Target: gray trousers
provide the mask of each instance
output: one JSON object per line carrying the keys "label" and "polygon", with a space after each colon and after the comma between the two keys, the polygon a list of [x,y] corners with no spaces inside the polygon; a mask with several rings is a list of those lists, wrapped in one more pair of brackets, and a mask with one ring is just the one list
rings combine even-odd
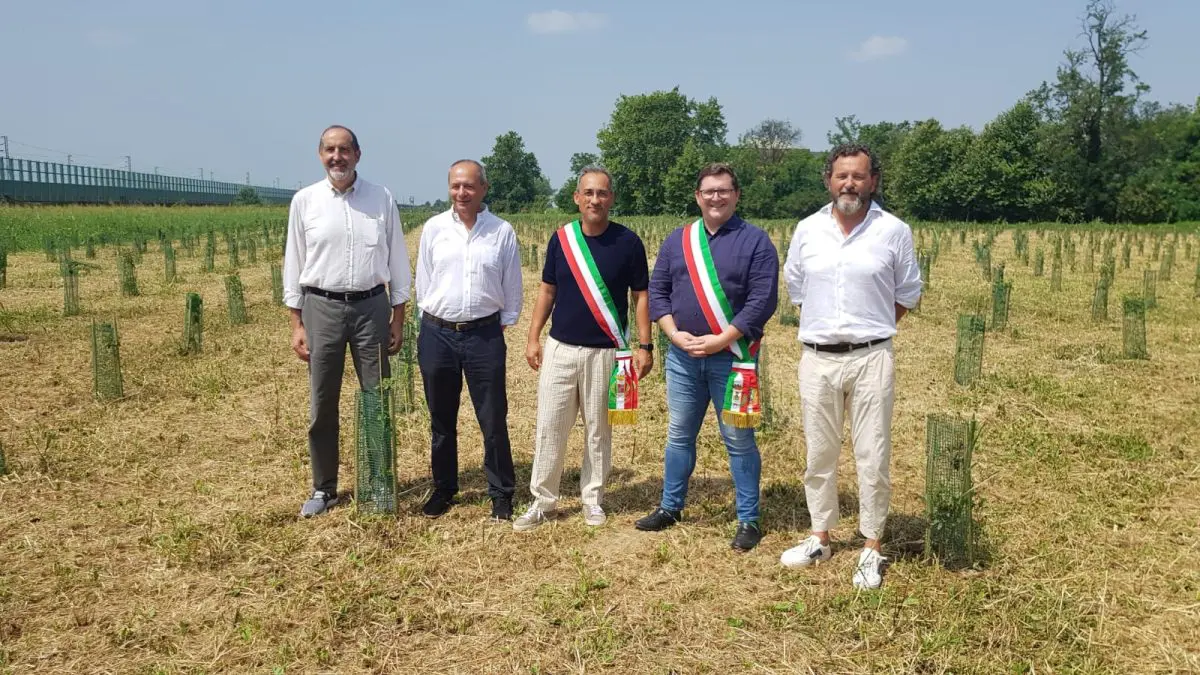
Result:
{"label": "gray trousers", "polygon": [[376,387],[382,378],[390,377],[387,349],[391,312],[388,293],[384,293],[356,302],[344,302],[309,293],[305,295],[301,313],[310,355],[309,368],[311,397],[308,439],[314,489],[331,494],[336,493],[338,481],[339,402],[344,372],[346,346],[349,346],[354,366],[361,389],[368,390]]}

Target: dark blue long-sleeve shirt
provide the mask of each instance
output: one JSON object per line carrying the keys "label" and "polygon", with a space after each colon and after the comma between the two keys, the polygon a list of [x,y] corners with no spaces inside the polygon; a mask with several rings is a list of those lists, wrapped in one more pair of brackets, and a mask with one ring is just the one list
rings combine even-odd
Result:
{"label": "dark blue long-sleeve shirt", "polygon": [[[713,236],[704,230],[721,285],[735,315],[731,323],[751,341],[761,339],[765,324],[777,309],[779,261],[777,251],[768,234],[734,214]],[[660,248],[648,287],[650,317],[653,322],[668,314],[672,315],[678,329],[699,336],[713,334],[703,313],[689,276],[683,253],[682,228],[678,228],[667,237]]]}

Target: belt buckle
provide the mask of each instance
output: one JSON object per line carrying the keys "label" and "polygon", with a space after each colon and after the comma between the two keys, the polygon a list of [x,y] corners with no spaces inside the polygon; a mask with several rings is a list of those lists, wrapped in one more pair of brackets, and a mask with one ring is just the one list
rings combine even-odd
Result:
{"label": "belt buckle", "polygon": [[466,329],[462,328],[469,325],[469,322],[453,322],[453,329],[457,332],[461,332]]}

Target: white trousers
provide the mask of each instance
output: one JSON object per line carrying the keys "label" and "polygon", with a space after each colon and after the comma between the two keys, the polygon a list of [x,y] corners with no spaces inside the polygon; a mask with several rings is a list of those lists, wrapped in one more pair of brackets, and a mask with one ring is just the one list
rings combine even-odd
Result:
{"label": "white trousers", "polygon": [[807,451],[807,467],[804,478],[806,498],[814,531],[828,531],[837,525],[839,517],[837,471],[845,418],[848,411],[859,490],[859,530],[867,539],[879,539],[883,531],[890,503],[891,422],[894,404],[894,356],[891,340],[881,344],[845,353],[820,352],[804,346],[799,366],[799,386]]}
{"label": "white trousers", "polygon": [[615,349],[574,346],[562,343],[547,336],[540,370],[534,456],[530,488],[539,508],[546,511],[556,508],[569,435],[578,414],[583,416],[585,448],[581,469],[581,496],[583,504],[600,505],[611,462],[611,426],[608,420],[608,386],[615,359]]}

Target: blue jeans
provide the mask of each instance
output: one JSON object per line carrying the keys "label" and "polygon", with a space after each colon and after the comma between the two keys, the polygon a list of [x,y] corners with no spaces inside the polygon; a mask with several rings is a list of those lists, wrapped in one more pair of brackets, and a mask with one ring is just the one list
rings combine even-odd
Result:
{"label": "blue jeans", "polygon": [[730,469],[735,490],[737,517],[742,522],[759,520],[759,491],[761,460],[753,429],[732,427],[720,422],[720,411],[723,404],[727,380],[732,367],[733,355],[726,350],[705,358],[695,358],[671,344],[664,359],[669,419],[664,465],[664,483],[661,508],[672,511],[682,511],[687,494],[688,482],[696,464],[696,440],[710,401],[716,413],[721,433],[729,455]]}

